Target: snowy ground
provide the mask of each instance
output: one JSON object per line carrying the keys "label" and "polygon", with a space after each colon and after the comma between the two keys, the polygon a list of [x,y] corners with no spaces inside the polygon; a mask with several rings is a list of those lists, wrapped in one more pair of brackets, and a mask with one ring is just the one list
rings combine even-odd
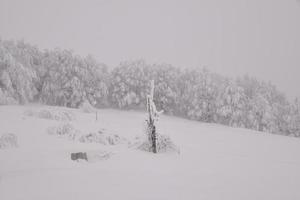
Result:
{"label": "snowy ground", "polygon": [[[82,132],[86,133],[100,129],[124,137],[129,142],[133,142],[135,137],[143,134],[143,122],[145,118],[145,114],[141,112],[113,110],[109,109],[99,110],[99,118],[96,123],[94,114],[63,108],[40,106],[0,106],[0,134],[12,133],[17,135],[19,147],[15,148],[0,149],[0,200],[59,200],[126,199],[135,200],[198,199],[258,200],[280,200],[284,199],[295,200],[300,200],[300,139],[260,133],[247,130],[230,128],[218,125],[201,123],[172,117],[162,116],[160,123],[160,129],[164,134],[168,134],[180,148],[180,153],[153,154],[137,150],[126,143],[115,145],[105,145],[97,143],[82,143],[65,138],[47,134],[47,128],[63,123],[57,120],[43,119],[25,114],[28,110],[33,111],[44,109],[66,110],[74,113],[75,119],[69,122]],[[70,152],[86,151],[94,162],[75,162],[70,159]],[[108,152],[110,156],[105,159],[100,159],[104,152]]]}

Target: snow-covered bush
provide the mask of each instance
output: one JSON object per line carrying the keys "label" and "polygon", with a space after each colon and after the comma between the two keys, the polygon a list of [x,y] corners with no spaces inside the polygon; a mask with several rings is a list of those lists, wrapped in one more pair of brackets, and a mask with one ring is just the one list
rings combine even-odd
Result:
{"label": "snow-covered bush", "polygon": [[[165,135],[162,135],[158,134],[156,143],[157,147],[157,153],[180,153],[180,150],[178,146],[174,144],[174,143],[169,136]],[[151,152],[152,152],[152,146],[149,140],[145,140],[145,141],[137,145],[137,148],[144,151]]]}
{"label": "snow-covered bush", "polygon": [[175,152],[180,153],[180,150],[178,146],[174,144],[170,137],[167,135],[158,135],[157,146],[158,153],[159,152],[163,153],[166,152]]}
{"label": "snow-covered bush", "polygon": [[63,110],[54,110],[46,109],[42,109],[38,111],[29,110],[25,111],[25,113],[24,114],[28,116],[35,117],[43,119],[55,120],[60,121],[71,121],[75,120],[75,115],[71,111]]}
{"label": "snow-covered bush", "polygon": [[106,133],[102,131],[98,131],[98,132],[89,133],[89,134],[81,136],[79,139],[80,142],[87,143],[99,143],[105,145],[115,145],[120,144],[126,142],[125,138],[123,138],[115,134],[107,133]]}
{"label": "snow-covered bush", "polygon": [[65,138],[83,143],[97,143],[105,145],[116,145],[120,144],[127,143],[126,139],[116,134],[108,133],[104,131],[101,130],[97,132],[91,132],[87,134],[83,134],[83,130],[76,129],[71,123],[63,123],[57,126],[52,126],[47,128],[47,133],[50,135],[56,135]]}
{"label": "snow-covered bush", "polygon": [[10,148],[11,147],[18,147],[18,145],[17,136],[11,133],[7,133],[9,134],[3,134],[0,138],[0,149]]}
{"label": "snow-covered bush", "polygon": [[47,133],[50,135],[57,135],[63,137],[65,137],[71,140],[74,140],[79,136],[80,132],[80,131],[74,128],[72,124],[68,123],[63,123],[58,126],[54,126],[50,127],[47,129]]}

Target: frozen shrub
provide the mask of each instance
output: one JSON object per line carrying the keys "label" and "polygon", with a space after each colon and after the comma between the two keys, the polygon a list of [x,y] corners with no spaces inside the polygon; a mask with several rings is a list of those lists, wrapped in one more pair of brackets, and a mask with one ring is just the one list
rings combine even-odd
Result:
{"label": "frozen shrub", "polygon": [[65,123],[58,126],[49,127],[47,130],[47,133],[50,135],[57,135],[63,137],[65,137],[69,139],[74,140],[76,139],[80,132],[80,131],[76,129],[72,126],[73,125],[69,123]]}
{"label": "frozen shrub", "polygon": [[0,149],[3,149],[13,147],[18,147],[17,136],[11,133],[7,133],[9,134],[3,134],[0,138]]}
{"label": "frozen shrub", "polygon": [[[174,144],[169,136],[165,135],[162,135],[158,134],[157,141],[156,140],[157,151],[158,153],[162,153],[171,152],[180,153],[180,151],[179,147]],[[147,140],[138,145],[138,149],[145,151],[152,152],[152,147],[149,141],[150,140]]]}
{"label": "frozen shrub", "polygon": [[54,116],[56,117],[55,120],[62,121],[71,121],[75,120],[75,116],[72,112],[68,111],[60,111],[56,113],[58,114]]}
{"label": "frozen shrub", "polygon": [[126,140],[115,134],[111,134],[102,132],[103,131],[99,131],[95,133],[90,133],[86,135],[81,136],[79,139],[80,142],[87,143],[99,143],[105,145],[116,145],[124,142]]}
{"label": "frozen shrub", "polygon": [[180,151],[179,147],[175,145],[171,139],[168,135],[158,135],[157,146],[158,152],[175,152],[179,153]]}
{"label": "frozen shrub", "polygon": [[80,142],[87,143],[98,143],[105,144],[105,143],[102,139],[98,133],[89,133],[89,134],[81,136],[79,139]]}

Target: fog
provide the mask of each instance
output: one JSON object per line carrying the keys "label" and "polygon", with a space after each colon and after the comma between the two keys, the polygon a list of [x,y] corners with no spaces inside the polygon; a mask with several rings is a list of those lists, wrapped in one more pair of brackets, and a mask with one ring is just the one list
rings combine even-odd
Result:
{"label": "fog", "polygon": [[137,0],[110,0],[94,1],[54,0],[50,1],[30,0],[25,1],[7,0],[0,0],[0,38],[5,39],[23,39],[42,48],[53,48],[58,47],[72,49],[78,54],[83,55],[92,54],[98,61],[114,66],[123,60],[144,59],[148,62],[165,62],[181,67],[205,67],[212,71],[231,77],[241,76],[247,74],[273,83],[291,99],[300,95],[300,55],[300,2],[296,0],[215,0],[199,1],[153,0],[149,1]]}

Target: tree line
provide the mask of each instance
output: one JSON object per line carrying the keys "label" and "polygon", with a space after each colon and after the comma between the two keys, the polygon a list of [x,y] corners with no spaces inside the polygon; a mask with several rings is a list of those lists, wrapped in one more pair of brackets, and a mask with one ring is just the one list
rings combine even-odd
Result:
{"label": "tree line", "polygon": [[235,127],[239,127],[279,134],[300,137],[300,104],[296,98],[294,102],[289,102],[284,95],[273,84],[258,80],[252,77],[246,76],[235,79],[230,78],[211,72],[204,68],[181,69],[169,64],[150,64],[142,60],[138,60],[122,62],[118,66],[111,68],[102,63],[97,62],[92,56],[83,57],[76,55],[71,51],[59,49],[49,50],[42,50],[23,41],[12,41],[0,40],[0,104],[23,104],[34,102],[50,105],[65,106],[75,108],[79,107],[82,103],[87,101],[95,107],[109,107],[121,109],[145,109],[146,103],[146,96],[149,91],[149,84],[151,80],[155,80],[155,92],[154,97],[157,108],[170,115],[180,116],[189,119],[205,122],[222,124]]}

